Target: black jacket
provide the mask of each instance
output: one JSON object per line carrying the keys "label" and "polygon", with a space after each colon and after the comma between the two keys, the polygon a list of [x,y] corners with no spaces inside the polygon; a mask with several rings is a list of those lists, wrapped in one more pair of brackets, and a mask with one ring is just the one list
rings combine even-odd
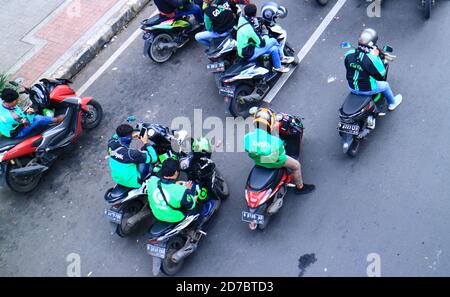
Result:
{"label": "black jacket", "polygon": [[212,30],[220,34],[224,33],[232,29],[236,22],[236,17],[234,11],[237,11],[236,4],[227,0],[219,0],[209,6],[205,9],[204,14],[211,20],[212,26]]}

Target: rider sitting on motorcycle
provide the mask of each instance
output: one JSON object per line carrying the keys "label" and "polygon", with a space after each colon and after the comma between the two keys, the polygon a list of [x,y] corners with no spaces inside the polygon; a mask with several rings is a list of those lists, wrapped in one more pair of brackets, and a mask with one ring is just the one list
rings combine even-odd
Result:
{"label": "rider sitting on motorcycle", "polygon": [[301,195],[310,193],[315,190],[315,186],[311,184],[304,184],[303,182],[300,163],[295,159],[287,155],[285,150],[284,143],[278,136],[280,127],[279,123],[276,120],[276,116],[274,112],[267,108],[259,108],[254,117],[255,130],[245,135],[244,142],[245,149],[250,157],[255,161],[256,165],[271,169],[284,167],[290,170],[293,181],[296,185],[295,194]]}
{"label": "rider sitting on motorcycle", "polygon": [[18,105],[19,101],[19,95],[14,89],[5,88],[1,94],[0,119],[0,136],[2,135],[8,138],[22,138],[27,136],[38,128],[60,123],[64,120],[64,115],[56,117],[52,117],[35,114],[35,110],[30,107],[24,113]]}
{"label": "rider sitting on motorcycle", "polygon": [[[135,131],[131,125],[123,124],[116,129],[116,133],[109,141],[108,145],[109,163],[113,181],[122,186],[130,188],[140,188],[142,183],[150,172],[150,165],[156,162],[158,158],[155,149],[149,144],[148,135],[146,132],[143,137],[140,137],[139,132]],[[144,145],[141,150],[131,149],[130,147],[132,140],[139,138]]]}
{"label": "rider sitting on motorcycle", "polygon": [[176,18],[184,16],[193,15],[198,23],[198,24],[202,25],[204,22],[204,20],[201,7],[191,0],[154,0],[155,4],[159,11],[160,15],[164,16],[168,18]]}
{"label": "rider sitting on motorcycle", "polygon": [[391,111],[395,109],[402,101],[402,95],[399,94],[394,97],[393,93],[388,82],[385,80],[386,72],[386,68],[382,60],[379,56],[380,52],[376,45],[378,38],[377,32],[374,30],[369,28],[362,31],[358,41],[359,45],[357,49],[350,49],[345,55],[345,64],[347,71],[347,78],[349,86],[351,92],[357,95],[365,95],[369,96],[381,93],[385,94],[388,104],[388,109]]}
{"label": "rider sitting on motorcycle", "polygon": [[197,213],[196,209],[198,197],[196,194],[196,186],[191,182],[177,181],[180,173],[180,163],[172,158],[168,158],[163,164],[161,169],[158,174],[159,177],[153,176],[148,180],[147,185],[149,203],[154,216],[159,221],[171,223],[176,223],[184,220],[188,213],[192,214]]}
{"label": "rider sitting on motorcycle", "polygon": [[294,57],[289,57],[284,55],[281,46],[275,38],[271,38],[267,35],[261,36],[256,29],[254,25],[258,23],[256,16],[257,10],[256,4],[249,4],[245,6],[244,11],[245,15],[241,15],[239,19],[237,31],[237,46],[238,56],[247,60],[252,61],[265,54],[271,54],[272,57],[273,71],[281,72],[284,73],[289,71],[289,68],[282,66],[282,64],[289,64],[295,61]]}
{"label": "rider sitting on motorcycle", "polygon": [[204,17],[205,27],[206,31],[200,32],[195,35],[195,39],[200,43],[208,47],[210,46],[210,40],[216,38],[228,36],[228,35],[233,28],[236,22],[236,16],[234,12],[236,5],[232,0],[209,0],[207,5],[204,9]]}

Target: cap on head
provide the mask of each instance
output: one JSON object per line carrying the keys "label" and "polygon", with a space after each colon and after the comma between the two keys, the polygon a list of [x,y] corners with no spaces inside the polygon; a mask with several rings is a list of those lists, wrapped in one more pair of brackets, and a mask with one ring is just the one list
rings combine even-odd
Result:
{"label": "cap on head", "polygon": [[11,103],[18,99],[19,98],[19,94],[14,90],[9,88],[5,88],[2,92],[0,97],[1,97],[2,100],[7,103]]}
{"label": "cap on head", "polygon": [[159,172],[161,178],[162,177],[171,177],[175,175],[180,169],[180,166],[179,161],[172,158],[167,158],[169,159],[165,160]]}

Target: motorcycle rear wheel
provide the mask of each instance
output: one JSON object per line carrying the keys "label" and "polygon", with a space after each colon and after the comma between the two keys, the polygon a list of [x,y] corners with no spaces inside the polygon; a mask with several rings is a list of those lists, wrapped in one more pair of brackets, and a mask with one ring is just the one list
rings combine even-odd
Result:
{"label": "motorcycle rear wheel", "polygon": [[330,1],[328,0],[316,0],[316,1],[319,5],[323,6],[328,5],[326,4]]}
{"label": "motorcycle rear wheel", "polygon": [[169,43],[174,41],[171,35],[170,35],[166,33],[162,33],[155,36],[149,48],[148,53],[149,56],[154,62],[159,63],[163,63],[169,60],[172,56],[175,50],[173,49],[160,49],[159,46],[160,43],[163,42]]}
{"label": "motorcycle rear wheel", "polygon": [[431,13],[432,5],[433,0],[425,0],[424,6],[425,12],[425,18],[428,19],[431,17]]}
{"label": "motorcycle rear wheel", "polygon": [[127,220],[131,217],[138,213],[142,208],[144,205],[141,201],[137,200],[135,200],[125,207],[123,211],[122,223],[117,226],[116,234],[117,233],[121,238],[125,237],[131,233],[134,229],[135,228],[127,229],[126,224]]}
{"label": "motorcycle rear wheel", "polygon": [[358,140],[354,140],[351,145],[347,152],[347,155],[353,158],[354,157],[358,154],[360,145],[360,141]]}
{"label": "motorcycle rear wheel", "polygon": [[250,112],[249,111],[251,107],[255,106],[255,103],[251,102],[246,102],[242,105],[238,99],[239,96],[245,96],[249,95],[254,91],[254,87],[251,86],[247,84],[241,84],[239,85],[238,85],[235,91],[235,95],[230,105],[230,113],[235,117],[241,117],[246,118],[250,116]]}
{"label": "motorcycle rear wheel", "polygon": [[172,276],[178,273],[181,269],[183,265],[184,261],[184,260],[181,261],[177,263],[173,262],[171,258],[174,253],[184,247],[185,242],[182,237],[178,236],[176,236],[168,241],[166,251],[166,255],[164,259],[162,261],[161,267],[161,271],[165,274],[169,276]]}
{"label": "motorcycle rear wheel", "polygon": [[13,177],[10,172],[10,171],[14,169],[21,168],[16,164],[14,165],[8,164],[6,171],[6,177],[5,175],[6,182],[10,189],[14,191],[15,192],[20,193],[22,194],[31,192],[36,189],[36,188],[39,184],[42,176],[42,174],[38,174],[33,176],[27,177]]}

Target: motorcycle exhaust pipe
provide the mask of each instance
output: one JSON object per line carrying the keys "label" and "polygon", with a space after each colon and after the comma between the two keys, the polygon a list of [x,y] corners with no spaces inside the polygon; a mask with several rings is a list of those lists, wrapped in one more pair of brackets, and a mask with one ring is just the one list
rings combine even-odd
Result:
{"label": "motorcycle exhaust pipe", "polygon": [[160,44],[159,42],[158,49],[162,50],[169,49],[171,49],[178,48],[178,44],[175,42],[171,42],[165,43],[161,42]]}
{"label": "motorcycle exhaust pipe", "polygon": [[143,207],[143,209],[133,216],[127,219],[126,224],[127,228],[130,229],[139,222],[143,220],[152,215],[152,213],[150,209],[147,204]]}
{"label": "motorcycle exhaust pipe", "polygon": [[188,240],[183,248],[179,250],[172,255],[171,260],[176,263],[178,263],[193,253],[197,248],[198,244],[196,243],[191,243],[190,240]]}
{"label": "motorcycle exhaust pipe", "polygon": [[48,168],[48,167],[43,165],[37,164],[35,165],[11,170],[10,172],[12,176],[16,177],[25,176],[30,176],[42,173],[49,169]]}

